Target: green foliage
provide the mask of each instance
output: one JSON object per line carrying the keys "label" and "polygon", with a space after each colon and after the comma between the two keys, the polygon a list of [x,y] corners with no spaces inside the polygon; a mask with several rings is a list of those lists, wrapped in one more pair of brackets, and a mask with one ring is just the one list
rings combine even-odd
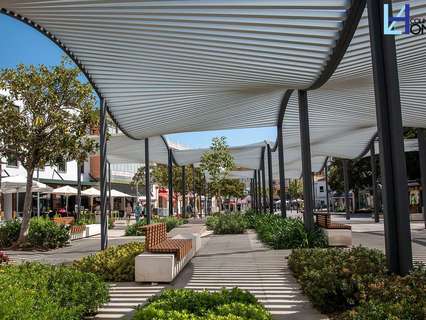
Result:
{"label": "green foliage", "polygon": [[229,150],[225,137],[216,137],[212,139],[212,144],[209,150],[204,153],[201,158],[200,169],[205,172],[208,172],[210,176],[209,191],[212,194],[217,197],[221,196],[223,186],[226,178],[230,171],[234,168],[235,164],[233,157]]}
{"label": "green foliage", "polygon": [[230,213],[226,214],[222,214],[217,216],[211,216],[207,218],[206,225],[209,230],[213,230],[215,234],[240,234],[246,232],[246,222],[243,214],[239,214]]}
{"label": "green foliage", "polygon": [[74,267],[83,272],[90,272],[97,275],[106,281],[134,281],[135,257],[144,251],[144,244],[140,242],[133,242],[131,243],[116,246],[112,246],[105,250],[89,256],[85,257],[78,261],[74,262]]}
{"label": "green foliage", "polygon": [[289,249],[300,248],[321,247],[325,247],[327,243],[326,239],[320,228],[315,226],[313,230],[309,232],[305,230],[303,222],[301,219],[287,218],[284,219],[277,215],[265,214],[248,214],[246,219],[247,223],[250,227],[254,226],[260,240],[269,246],[275,249]]}
{"label": "green foliage", "polygon": [[147,305],[138,309],[134,316],[133,320],[149,320],[153,319],[162,320],[173,320],[177,319],[182,320],[200,320],[204,319],[215,320],[272,320],[271,316],[251,293],[235,288],[231,290],[222,289],[220,292],[211,293],[207,291],[197,292],[187,289],[170,289],[164,290],[161,294],[150,299]]}
{"label": "green foliage", "polygon": [[9,220],[11,221],[6,221],[2,224],[0,226],[0,248],[5,248],[9,247],[15,242],[18,240],[21,223],[17,220]]}
{"label": "green foliage", "polygon": [[384,276],[387,271],[384,254],[378,250],[369,249],[361,247],[357,247],[349,250],[344,250],[335,248],[323,249],[312,249],[294,250],[290,256],[288,262],[291,269],[301,284],[304,291],[311,300],[315,306],[324,312],[333,312],[345,310],[359,303],[363,289],[375,278]]}
{"label": "green foliage", "polygon": [[304,197],[303,196],[303,183],[301,179],[292,179],[294,180],[290,180],[288,188],[288,193],[292,199],[296,199]]}
{"label": "green foliage", "polygon": [[[6,69],[0,72],[0,90],[6,90],[8,95],[0,95],[0,158],[12,153],[27,171],[27,181],[23,220],[19,240],[20,244],[26,242],[31,214],[32,195],[30,191],[31,181],[35,168],[40,168],[46,165],[59,165],[62,161],[74,160],[83,161],[97,148],[97,142],[87,136],[87,130],[97,124],[98,118],[94,111],[95,97],[90,84],[80,82],[79,78],[80,72],[79,68],[75,66],[70,67],[64,62],[59,65],[49,68],[43,65],[37,66],[26,66],[21,64],[15,69]],[[19,99],[22,103],[21,107],[17,109],[15,104]]]}
{"label": "green foliage", "polygon": [[30,220],[30,224],[28,237],[28,241],[30,246],[48,249],[52,249],[64,246],[70,239],[69,229],[64,225],[59,225],[50,220],[46,218],[39,217],[35,217]]}
{"label": "green foliage", "polygon": [[[167,232],[169,232],[176,227],[177,227],[188,222],[184,219],[179,218],[172,216],[174,217],[160,217],[156,216],[158,217],[153,217],[152,222],[155,223],[165,223],[166,225]],[[143,236],[144,234],[143,229],[142,229],[147,223],[147,222],[146,218],[145,218],[134,224],[128,226],[125,231],[125,236]]]}
{"label": "green foliage", "polygon": [[294,250],[289,259],[289,265],[301,284],[304,291],[312,301],[315,306],[324,312],[337,313],[334,318],[344,320],[424,320],[426,316],[426,267],[417,267],[408,275],[404,277],[388,274],[386,267],[386,260],[384,254],[377,250],[358,247],[348,250],[336,249],[312,249]]}
{"label": "green foliage", "polygon": [[35,320],[44,319],[67,320],[78,320],[95,312],[97,308],[108,300],[108,286],[94,274],[81,272],[65,266],[50,266],[37,263],[27,263],[18,265],[7,265],[0,268],[0,318],[6,320]]}
{"label": "green foliage", "polygon": [[[68,243],[69,239],[70,239],[69,230],[65,225],[58,225],[46,218],[39,218],[35,217],[30,220],[28,239],[27,238],[26,246],[44,249],[51,249],[61,247]],[[11,246],[18,238],[21,225],[21,222],[17,220],[7,221],[2,225],[0,227],[0,248],[5,248]]]}
{"label": "green foliage", "polygon": [[230,198],[232,197],[237,198],[241,198],[244,196],[245,192],[245,184],[241,181],[237,179],[224,179],[222,182],[222,186],[221,195],[225,197],[226,198]]}

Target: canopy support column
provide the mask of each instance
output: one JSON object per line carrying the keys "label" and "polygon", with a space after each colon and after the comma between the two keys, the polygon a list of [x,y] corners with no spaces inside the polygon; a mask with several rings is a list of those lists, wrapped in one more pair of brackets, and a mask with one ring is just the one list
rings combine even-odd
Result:
{"label": "canopy support column", "polygon": [[383,195],[386,253],[390,272],[405,276],[412,267],[412,253],[410,223],[409,221],[408,188],[406,166],[403,141],[403,132],[400,97],[395,41],[394,36],[383,34],[383,13],[384,3],[389,4],[389,14],[392,14],[392,2],[388,0],[368,0],[368,17],[375,91],[377,124],[380,147],[380,156],[383,190]]}
{"label": "canopy support column", "polygon": [[108,219],[112,219],[113,200],[112,195],[112,183],[111,179],[112,179],[111,169],[111,165],[109,161],[108,162],[108,195],[109,199],[108,204],[108,210],[109,212]]}
{"label": "canopy support column", "polygon": [[[76,216],[76,220],[79,220],[81,215],[81,193],[82,185],[81,180],[82,166],[83,164],[79,161],[77,161],[77,195],[76,199],[77,207]],[[37,210],[38,216],[40,215],[39,208],[39,194],[38,192],[37,204],[38,212]],[[37,169],[37,179],[39,174],[39,169]]]}
{"label": "canopy support column", "polygon": [[268,171],[268,176],[269,196],[269,211],[272,215],[274,213],[273,196],[273,186],[272,159],[272,153],[270,145],[268,143],[267,147]]}
{"label": "canopy support column", "polygon": [[257,186],[257,170],[254,170],[253,187],[253,200],[254,208],[257,214],[258,213],[259,213],[258,205]]}
{"label": "canopy support column", "polygon": [[149,138],[145,138],[144,144],[145,146],[145,184],[146,204],[146,208],[147,224],[151,224],[151,200],[150,179],[150,170],[149,149]]}
{"label": "canopy support column", "polygon": [[286,213],[286,201],[285,182],[285,178],[284,157],[283,134],[282,129],[282,125],[277,126],[278,135],[277,133],[278,145],[278,149],[279,171],[280,193],[280,204],[281,214],[282,218],[286,218],[287,214]]}
{"label": "canopy support column", "polygon": [[370,145],[370,160],[372,172],[372,187],[373,203],[373,207],[374,219],[376,223],[380,222],[379,213],[379,209],[378,204],[379,204],[378,200],[377,183],[376,165],[375,148],[374,141],[372,141]]}
{"label": "canopy support column", "polygon": [[327,212],[327,214],[330,214],[330,210],[329,195],[329,190],[328,173],[328,159],[327,157],[324,169],[325,179],[326,198]]}
{"label": "canopy support column", "polygon": [[262,178],[262,208],[265,213],[266,213],[267,209],[266,190],[265,168],[265,156],[264,158],[265,152],[265,146],[262,150],[261,168]]}
{"label": "canopy support column", "polygon": [[192,202],[192,208],[194,216],[195,216],[197,209],[196,211],[196,206],[195,187],[195,168],[193,164],[192,167],[192,191],[193,195]]}
{"label": "canopy support column", "polygon": [[107,132],[106,109],[106,104],[105,99],[101,97],[100,100],[100,128],[99,132],[100,136],[100,202],[101,234],[101,250],[105,250],[108,245],[108,234],[107,211],[107,161],[106,157],[107,151],[107,143],[106,136]]}
{"label": "canopy support column", "polygon": [[350,220],[350,209],[349,190],[349,161],[348,159],[344,159],[342,160],[343,166],[343,170],[344,182],[345,204],[346,220]]}
{"label": "canopy support column", "polygon": [[169,216],[173,216],[173,162],[172,151],[170,148],[168,151],[168,206]]}
{"label": "canopy support column", "polygon": [[185,170],[185,166],[182,166],[182,177],[181,181],[182,197],[182,216],[185,217],[186,217],[186,179]]}
{"label": "canopy support column", "polygon": [[261,184],[261,171],[259,168],[257,171],[257,196],[258,198],[257,203],[259,212],[262,213],[262,206],[261,195],[262,191]]}
{"label": "canopy support column", "polygon": [[425,227],[426,229],[426,129],[417,129],[418,138],[419,152],[419,159],[421,176],[422,196],[422,205]]}
{"label": "canopy support column", "polygon": [[303,186],[304,202],[304,212],[303,216],[304,220],[304,225],[306,230],[312,230],[314,221],[313,220],[313,201],[312,188],[311,171],[312,173],[311,164],[310,137],[309,128],[309,122],[308,105],[307,92],[304,90],[298,90],[299,110],[300,131],[301,145],[302,169]]}

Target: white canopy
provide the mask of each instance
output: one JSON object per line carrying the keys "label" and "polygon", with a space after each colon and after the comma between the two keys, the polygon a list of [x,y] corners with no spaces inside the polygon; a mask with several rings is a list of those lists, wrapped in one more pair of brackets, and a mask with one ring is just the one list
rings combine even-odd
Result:
{"label": "white canopy", "polygon": [[66,196],[73,195],[77,195],[78,191],[77,189],[72,187],[68,185],[66,185],[52,190],[52,194],[64,195]]}
{"label": "white canopy", "polygon": [[92,197],[100,197],[100,191],[97,189],[93,187],[90,188],[85,190],[84,189],[81,193],[81,195]]}
{"label": "white canopy", "polygon": [[[131,195],[129,195],[127,194],[114,189],[112,189],[111,192],[111,197],[135,197]],[[109,196],[109,193],[108,194]]]}
{"label": "white canopy", "polygon": [[[1,192],[6,194],[7,193],[26,192],[26,183],[27,179],[26,176],[16,175],[18,176],[14,176],[2,178],[1,183]],[[45,184],[35,180],[32,180],[32,186],[31,191],[34,192],[46,193],[50,193],[53,189]]]}

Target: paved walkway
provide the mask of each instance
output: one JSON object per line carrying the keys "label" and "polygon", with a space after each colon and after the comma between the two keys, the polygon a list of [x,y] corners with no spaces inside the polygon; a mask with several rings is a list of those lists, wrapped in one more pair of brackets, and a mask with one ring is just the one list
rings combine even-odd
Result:
{"label": "paved walkway", "polygon": [[[130,317],[134,308],[139,304],[144,303],[148,297],[159,292],[165,287],[184,288],[215,291],[225,287],[230,288],[237,287],[248,290],[254,294],[270,311],[275,319],[298,320],[307,320],[328,319],[312,307],[311,304],[301,292],[299,286],[287,266],[286,258],[291,250],[271,250],[264,247],[256,238],[256,234],[251,233],[240,235],[223,235],[217,236],[213,235],[203,238],[203,247],[197,255],[186,267],[172,284],[164,286],[152,286],[126,283],[114,284],[111,290],[111,301],[101,310],[96,319],[125,319]],[[194,226],[186,226],[186,228],[194,228]]]}

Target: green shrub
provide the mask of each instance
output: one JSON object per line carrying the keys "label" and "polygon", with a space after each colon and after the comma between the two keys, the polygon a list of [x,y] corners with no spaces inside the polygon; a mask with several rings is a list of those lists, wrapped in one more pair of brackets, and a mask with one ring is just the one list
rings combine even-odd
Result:
{"label": "green shrub", "polygon": [[205,223],[208,230],[214,230],[214,228],[217,224],[219,219],[219,216],[210,216],[206,218],[206,223]]}
{"label": "green shrub", "polygon": [[97,308],[108,301],[108,286],[94,274],[81,272],[65,266],[49,266],[36,263],[26,263],[19,265],[8,265],[0,268],[0,319],[7,320],[35,320],[44,319],[67,320],[78,320],[89,314],[93,314]]}
{"label": "green shrub", "polygon": [[164,290],[160,295],[150,298],[147,305],[138,309],[134,316],[133,320],[146,320],[150,319],[165,320],[183,319],[200,320],[204,319],[217,320],[221,319],[226,320],[240,320],[244,319],[253,320],[270,320],[271,316],[262,305],[259,304],[254,296],[246,291],[235,288],[231,290],[222,289],[220,292],[211,293],[207,291],[197,292],[187,289]]}
{"label": "green shrub", "polygon": [[19,220],[9,220],[11,221],[6,221],[2,224],[0,226],[0,248],[5,248],[10,247],[13,243],[17,241],[19,236],[21,224]]}
{"label": "green shrub", "polygon": [[288,259],[289,266],[301,284],[303,290],[317,308],[324,312],[340,312],[357,305],[360,301],[363,289],[375,278],[384,276],[387,271],[385,265],[385,256],[378,250],[357,247],[348,250],[344,250],[335,248],[325,249],[308,249],[294,250]]}
{"label": "green shrub", "polygon": [[31,246],[35,247],[52,249],[64,246],[70,239],[69,228],[64,225],[59,225],[50,220],[46,218],[39,217],[35,217],[30,220],[30,224],[28,236],[28,241]]}
{"label": "green shrub", "polygon": [[313,230],[309,232],[305,230],[303,222],[301,219],[287,218],[283,218],[279,216],[270,214],[259,214],[257,215],[249,215],[245,220],[249,219],[250,223],[254,224],[257,233],[260,240],[269,246],[275,249],[292,249],[299,248],[322,247],[326,247],[327,243],[326,239],[321,229],[315,226]]}
{"label": "green shrub", "polygon": [[341,318],[346,320],[378,320],[399,319],[422,320],[426,319],[426,268],[419,267],[413,270],[409,275],[402,277],[394,275],[378,277],[363,288],[361,296],[361,301],[360,305],[342,315]]}
{"label": "green shrub", "polygon": [[101,277],[106,281],[134,281],[135,263],[135,257],[144,251],[144,244],[140,242],[133,242],[131,243],[116,246],[112,246],[105,250],[89,256],[85,257],[78,261],[74,262],[74,267],[83,272],[91,272]]}
{"label": "green shrub", "polygon": [[213,230],[215,234],[240,234],[246,232],[246,222],[244,217],[242,214],[229,213],[223,214],[216,216],[212,216],[207,219],[206,225],[209,230]]}
{"label": "green shrub", "polygon": [[[176,227],[186,223],[188,222],[184,219],[179,218],[175,217],[160,217],[156,216],[158,217],[153,217],[152,222],[155,223],[165,223],[166,225],[167,232],[169,232]],[[125,236],[142,236],[144,235],[143,230],[142,228],[147,224],[147,220],[145,219],[141,219],[140,221],[134,224],[127,226],[126,230],[125,231]]]}
{"label": "green shrub", "polygon": [[144,234],[142,227],[146,225],[146,219],[141,219],[140,221],[134,224],[128,225],[125,231],[125,236],[143,236]]}

